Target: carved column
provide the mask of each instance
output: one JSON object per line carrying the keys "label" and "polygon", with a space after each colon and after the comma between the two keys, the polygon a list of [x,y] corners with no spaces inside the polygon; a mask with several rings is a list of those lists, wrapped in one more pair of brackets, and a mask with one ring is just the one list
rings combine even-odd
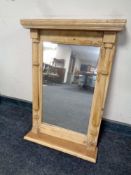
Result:
{"label": "carved column", "polygon": [[38,128],[39,112],[39,64],[40,66],[39,61],[39,45],[40,41],[39,32],[37,29],[31,29],[32,46],[32,77],[33,75],[32,82],[33,80],[32,84],[33,94],[33,111],[32,109],[33,114],[32,127],[32,132],[36,133],[38,132]]}
{"label": "carved column", "polygon": [[88,148],[95,149],[96,149],[99,132],[101,121],[101,115],[102,117],[104,107],[106,94],[109,81],[112,64],[112,60],[115,52],[115,48],[116,32],[105,32],[103,38],[103,44],[101,48],[101,53],[98,67],[98,71],[96,83],[96,87],[94,94],[92,108],[91,113],[91,117],[88,130],[87,137],[87,142]]}

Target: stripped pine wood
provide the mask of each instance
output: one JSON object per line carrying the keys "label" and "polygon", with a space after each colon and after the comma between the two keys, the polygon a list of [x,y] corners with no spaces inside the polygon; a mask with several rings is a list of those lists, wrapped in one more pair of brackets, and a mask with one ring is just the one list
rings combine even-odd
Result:
{"label": "stripped pine wood", "polygon": [[124,29],[126,21],[125,19],[90,19],[86,20],[88,19],[82,20],[84,19],[23,19],[25,20],[21,20],[21,24],[26,28],[31,29],[29,28],[44,29],[58,29],[63,30],[61,29],[72,30],[83,30],[100,31],[122,31]]}
{"label": "stripped pine wood", "polygon": [[40,40],[39,35],[39,31],[35,29],[31,29],[32,46],[32,69],[33,79],[32,83],[33,81],[33,87],[32,85],[33,89],[33,115],[32,132],[37,133],[38,131],[38,127],[39,111],[39,42]]}
{"label": "stripped pine wood", "polygon": [[[102,116],[104,110],[104,106],[106,98],[108,87],[111,71],[116,45],[116,38],[117,32],[122,31],[125,27],[126,21],[125,19],[91,20],[86,20],[48,19],[41,20],[37,19],[25,19],[20,21],[24,28],[30,29],[32,41],[32,66],[33,82],[32,86],[33,92],[33,102],[32,129],[24,138],[27,140],[61,151],[92,162],[95,163],[97,156],[97,144],[101,122]],[[42,92],[42,84],[43,54],[43,41],[49,41],[64,44],[84,45],[95,46],[101,47],[100,52],[98,67],[98,71],[96,83],[93,98],[88,129],[87,134],[83,134],[79,133],[56,126],[48,124],[42,121],[43,113],[42,104],[43,102],[42,97],[44,92]]]}

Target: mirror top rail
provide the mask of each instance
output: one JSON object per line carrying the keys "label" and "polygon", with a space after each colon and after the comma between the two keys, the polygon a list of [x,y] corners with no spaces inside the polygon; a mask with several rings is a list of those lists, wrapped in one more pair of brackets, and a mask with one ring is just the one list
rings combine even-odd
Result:
{"label": "mirror top rail", "polygon": [[82,30],[105,31],[122,31],[125,27],[127,20],[125,19],[23,19],[20,21],[24,28],[31,29],[50,29],[67,30]]}

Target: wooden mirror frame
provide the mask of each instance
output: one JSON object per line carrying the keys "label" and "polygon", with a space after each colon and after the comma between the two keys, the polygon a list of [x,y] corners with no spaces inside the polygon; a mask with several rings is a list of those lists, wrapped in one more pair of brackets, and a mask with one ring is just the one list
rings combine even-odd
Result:
{"label": "wooden mirror frame", "polygon": [[[126,19],[90,20],[79,20],[51,19],[42,20],[36,19],[25,19],[21,20],[21,24],[26,28],[30,30],[32,41],[32,59],[33,81],[33,111],[32,128],[30,132],[24,137],[27,140],[70,154],[92,162],[96,163],[97,151],[97,143],[100,127],[103,112],[111,70],[114,55],[115,51],[116,41],[116,34],[124,29],[126,23]],[[91,46],[96,46],[100,47],[100,53],[98,67],[98,71],[96,83],[93,98],[88,129],[87,135],[66,129],[46,123],[42,123],[42,71],[43,49],[43,41],[49,41],[57,43],[66,44],[84,45]]]}

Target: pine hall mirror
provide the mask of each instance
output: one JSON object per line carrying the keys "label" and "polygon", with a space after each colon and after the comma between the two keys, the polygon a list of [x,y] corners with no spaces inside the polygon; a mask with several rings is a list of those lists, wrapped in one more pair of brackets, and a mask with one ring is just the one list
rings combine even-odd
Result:
{"label": "pine hall mirror", "polygon": [[116,34],[124,29],[126,20],[122,19],[104,20],[51,20],[27,19],[25,20],[21,20],[21,24],[26,28],[30,30],[32,41],[32,58],[33,80],[33,104],[32,127],[31,131],[24,137],[27,140],[64,152],[81,158],[95,163],[97,155],[97,143],[106,96],[108,87],[112,64],[114,56],[116,44]]}

